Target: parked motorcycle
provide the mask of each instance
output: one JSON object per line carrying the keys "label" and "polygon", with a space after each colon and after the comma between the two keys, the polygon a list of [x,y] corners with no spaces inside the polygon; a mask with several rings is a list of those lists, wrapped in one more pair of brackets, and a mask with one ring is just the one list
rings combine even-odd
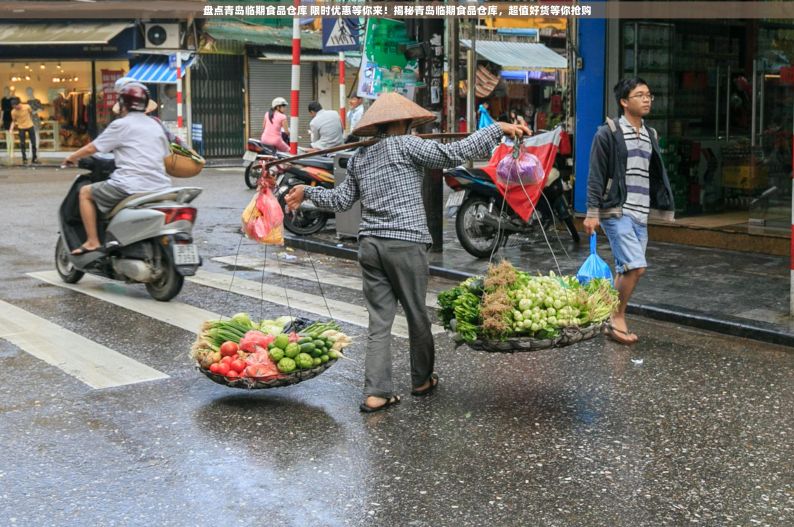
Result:
{"label": "parked motorcycle", "polygon": [[258,180],[261,175],[262,167],[261,160],[276,155],[277,151],[273,147],[264,144],[260,141],[249,137],[247,144],[246,151],[243,156],[243,160],[248,163],[245,170],[244,179],[248,188],[253,189],[257,187]]}
{"label": "parked motorcycle", "polygon": [[65,283],[76,283],[87,273],[132,283],[144,283],[149,294],[158,301],[169,301],[181,291],[185,276],[194,275],[202,260],[193,242],[192,231],[197,212],[196,208],[188,206],[203,190],[196,187],[177,187],[154,192],[134,194],[125,199],[106,215],[98,215],[98,228],[102,246],[99,250],[72,256],[71,251],[80,247],[86,237],[79,210],[79,191],[85,185],[108,179],[115,168],[113,159],[98,154],[78,161],[78,167],[89,170],[75,179],[59,209],[60,232],[55,251],[55,268]]}
{"label": "parked motorcycle", "polygon": [[[539,228],[546,230],[555,225],[554,216],[563,223],[574,242],[579,242],[580,236],[575,227],[570,207],[565,196],[566,190],[570,188],[568,182],[560,177],[560,171],[555,167],[550,171],[541,196],[538,201],[535,212],[530,218],[529,223],[524,221],[503,198],[488,172],[495,172],[495,167],[488,167],[470,169],[459,167],[445,171],[445,181],[454,192],[449,195],[446,206],[449,211],[457,209],[456,226],[456,234],[463,248],[472,255],[479,258],[489,257],[500,246],[504,246],[510,236],[515,234],[526,235],[532,234]],[[559,158],[554,164],[561,162]]]}
{"label": "parked motorcycle", "polygon": [[333,173],[334,169],[334,158],[327,156],[314,156],[287,163],[276,165],[273,170],[276,180],[276,196],[284,211],[284,226],[288,231],[298,235],[308,235],[320,231],[326,224],[329,218],[333,217],[335,212],[318,207],[308,200],[304,200],[297,211],[288,212],[285,197],[294,186],[301,185],[318,186],[333,190],[335,182]]}

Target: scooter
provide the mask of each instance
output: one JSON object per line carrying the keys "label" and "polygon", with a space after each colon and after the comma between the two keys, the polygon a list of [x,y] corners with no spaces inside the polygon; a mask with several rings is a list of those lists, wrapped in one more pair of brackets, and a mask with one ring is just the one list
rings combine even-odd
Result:
{"label": "scooter", "polygon": [[504,246],[510,236],[515,234],[530,235],[536,232],[539,227],[545,230],[554,225],[554,216],[564,224],[573,241],[579,243],[580,236],[576,229],[570,207],[565,197],[566,183],[560,176],[560,171],[555,167],[549,173],[541,196],[538,201],[535,211],[528,222],[524,222],[504,199],[490,176],[488,171],[496,171],[495,167],[491,166],[469,169],[461,166],[445,171],[445,181],[454,192],[449,195],[446,205],[448,212],[456,213],[456,234],[463,248],[472,255],[478,258],[490,257],[499,246]]}
{"label": "scooter", "polygon": [[294,186],[301,185],[317,186],[328,189],[333,189],[335,184],[334,173],[334,157],[321,155],[302,159],[298,161],[277,165],[271,169],[271,173],[276,179],[276,189],[275,194],[284,212],[284,226],[289,232],[299,235],[309,235],[320,231],[326,224],[329,218],[335,216],[333,211],[318,207],[308,200],[304,200],[298,210],[290,212],[287,208],[285,197]]}
{"label": "scooter", "polygon": [[244,178],[247,187],[251,189],[255,189],[262,172],[262,165],[261,160],[265,158],[271,158],[276,155],[277,151],[271,146],[263,144],[261,141],[251,138],[249,138],[247,142],[246,150],[243,156],[244,164],[247,163]]}
{"label": "scooter", "polygon": [[154,192],[134,194],[125,199],[106,215],[98,215],[98,229],[102,245],[99,250],[73,255],[71,251],[80,247],[86,237],[79,210],[79,191],[85,185],[108,179],[115,168],[112,157],[96,155],[79,160],[78,167],[90,171],[76,177],[59,209],[60,230],[55,250],[55,267],[62,280],[67,283],[76,283],[87,273],[130,283],[144,283],[149,294],[156,300],[169,301],[181,291],[185,276],[193,276],[202,262],[191,235],[197,212],[196,208],[188,205],[203,191],[199,187],[177,187]]}

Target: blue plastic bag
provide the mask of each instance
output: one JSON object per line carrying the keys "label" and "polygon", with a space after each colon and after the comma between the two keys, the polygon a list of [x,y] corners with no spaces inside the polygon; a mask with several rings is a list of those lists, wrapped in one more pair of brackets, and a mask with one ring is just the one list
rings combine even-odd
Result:
{"label": "blue plastic bag", "polygon": [[597,251],[596,235],[594,232],[590,238],[590,254],[578,271],[576,277],[579,282],[583,285],[587,285],[592,280],[598,278],[608,279],[614,286],[613,276],[610,267],[602,258],[598,256]]}
{"label": "blue plastic bag", "polygon": [[482,103],[478,108],[479,114],[479,119],[477,129],[482,129],[494,124],[496,124],[494,120],[490,115],[488,111]]}

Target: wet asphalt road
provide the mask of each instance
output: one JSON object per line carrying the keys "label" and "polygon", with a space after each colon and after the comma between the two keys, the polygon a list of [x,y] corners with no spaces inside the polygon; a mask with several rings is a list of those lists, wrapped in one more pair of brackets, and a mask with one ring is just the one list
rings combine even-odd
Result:
{"label": "wet asphalt road", "polygon": [[[364,327],[341,324],[355,339],[347,361],[340,361],[320,377],[289,388],[248,392],[215,385],[194,371],[187,354],[194,335],[161,320],[30,278],[26,272],[51,270],[56,228],[55,211],[74,171],[38,170],[0,171],[4,207],[0,208],[0,299],[169,375],[168,379],[97,390],[11,344],[0,335],[0,443],[4,448],[0,475],[0,525],[88,525],[481,526],[523,526],[794,525],[794,353],[789,349],[643,320],[633,322],[643,341],[632,350],[600,339],[563,349],[516,355],[495,355],[454,347],[445,335],[436,339],[441,389],[427,400],[411,398],[406,339],[394,339],[396,384],[404,403],[384,413],[362,416],[358,411],[363,371]],[[240,211],[252,194],[243,188],[241,171],[210,170],[188,183],[206,188],[200,199],[196,236],[209,271],[231,274],[231,270],[209,258],[236,254],[240,238],[237,228]],[[245,310],[268,317],[284,314],[286,308],[188,282],[177,301],[228,315]],[[357,276],[355,263],[314,256],[318,271]],[[317,284],[267,273],[266,282],[319,295]],[[362,305],[360,291],[328,285],[322,291],[335,300]],[[264,258],[263,247],[244,241],[239,254]],[[259,271],[237,270],[237,277],[261,281]],[[296,265],[310,265],[308,255],[295,251]],[[438,291],[452,284],[433,278],[431,288]],[[124,286],[131,296],[142,295],[143,286]]]}

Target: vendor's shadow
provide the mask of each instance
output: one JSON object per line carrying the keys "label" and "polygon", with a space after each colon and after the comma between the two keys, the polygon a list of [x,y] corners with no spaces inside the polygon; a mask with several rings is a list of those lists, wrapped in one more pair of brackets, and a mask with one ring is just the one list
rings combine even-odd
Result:
{"label": "vendor's shadow", "polygon": [[[323,457],[344,444],[344,429],[322,408],[280,395],[257,392],[250,392],[221,397],[210,402],[195,412],[196,427],[218,442],[233,445],[245,445],[247,451],[252,453],[252,458],[264,464],[273,464],[285,468],[307,461],[309,457]],[[305,451],[311,455],[306,457],[291,455]]]}

